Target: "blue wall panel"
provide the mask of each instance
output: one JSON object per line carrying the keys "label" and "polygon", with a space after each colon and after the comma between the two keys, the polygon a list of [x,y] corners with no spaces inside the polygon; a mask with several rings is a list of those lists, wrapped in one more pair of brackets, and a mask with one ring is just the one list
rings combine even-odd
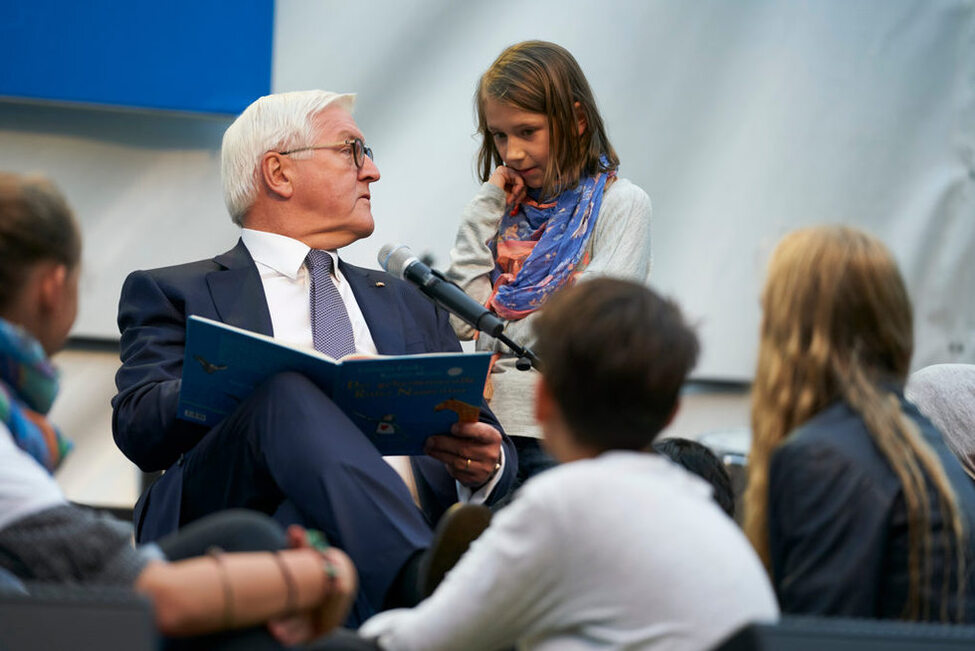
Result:
{"label": "blue wall panel", "polygon": [[254,99],[270,91],[274,0],[169,0],[154,2],[106,0],[1,0],[0,5],[0,96],[30,99],[167,110],[228,114],[238,113]]}

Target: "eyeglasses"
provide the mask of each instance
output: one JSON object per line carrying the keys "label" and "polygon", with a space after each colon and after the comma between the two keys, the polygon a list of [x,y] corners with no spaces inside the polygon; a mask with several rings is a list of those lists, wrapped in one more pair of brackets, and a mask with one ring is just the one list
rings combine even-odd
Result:
{"label": "eyeglasses", "polygon": [[366,146],[364,142],[361,138],[353,138],[339,142],[293,149],[288,151],[278,152],[282,155],[287,155],[298,152],[325,149],[332,149],[340,147],[351,147],[355,164],[357,168],[361,169],[364,164],[364,158],[367,156],[370,160],[374,160],[372,149]]}

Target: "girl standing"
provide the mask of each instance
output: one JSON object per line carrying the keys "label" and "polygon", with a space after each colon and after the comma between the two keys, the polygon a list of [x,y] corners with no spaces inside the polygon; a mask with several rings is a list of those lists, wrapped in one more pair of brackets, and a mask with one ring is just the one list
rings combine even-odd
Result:
{"label": "girl standing", "polygon": [[[477,165],[483,185],[464,212],[446,276],[508,322],[504,334],[521,344],[531,346],[531,323],[536,312],[556,289],[589,277],[605,275],[647,282],[651,268],[650,199],[642,189],[618,176],[619,159],[608,138],[588,83],[574,56],[557,44],[530,40],[505,49],[480,79],[475,100],[479,134],[483,137]],[[539,446],[540,433],[531,411],[536,372],[517,371],[511,350],[493,338],[481,333],[475,347],[496,353],[485,392],[491,407],[520,453],[518,483],[555,463]],[[454,328],[462,339],[472,339],[478,334],[466,324],[454,319]]]}

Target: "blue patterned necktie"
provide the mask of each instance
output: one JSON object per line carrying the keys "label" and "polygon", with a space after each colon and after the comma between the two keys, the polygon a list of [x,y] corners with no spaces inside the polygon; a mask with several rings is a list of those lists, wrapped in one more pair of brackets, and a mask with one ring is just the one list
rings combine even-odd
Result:
{"label": "blue patterned necktie", "polygon": [[343,301],[331,277],[333,262],[332,258],[327,252],[313,249],[308,253],[305,261],[311,278],[310,289],[310,298],[311,320],[314,348],[319,351],[336,359],[356,352],[352,325]]}

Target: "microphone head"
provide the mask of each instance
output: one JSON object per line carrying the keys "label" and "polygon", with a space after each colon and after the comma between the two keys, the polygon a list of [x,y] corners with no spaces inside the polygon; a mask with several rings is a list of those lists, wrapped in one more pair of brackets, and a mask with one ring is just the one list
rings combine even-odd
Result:
{"label": "microphone head", "polygon": [[378,262],[383,269],[389,273],[402,278],[405,270],[411,263],[418,260],[411,250],[405,244],[390,243],[381,247],[378,257]]}

